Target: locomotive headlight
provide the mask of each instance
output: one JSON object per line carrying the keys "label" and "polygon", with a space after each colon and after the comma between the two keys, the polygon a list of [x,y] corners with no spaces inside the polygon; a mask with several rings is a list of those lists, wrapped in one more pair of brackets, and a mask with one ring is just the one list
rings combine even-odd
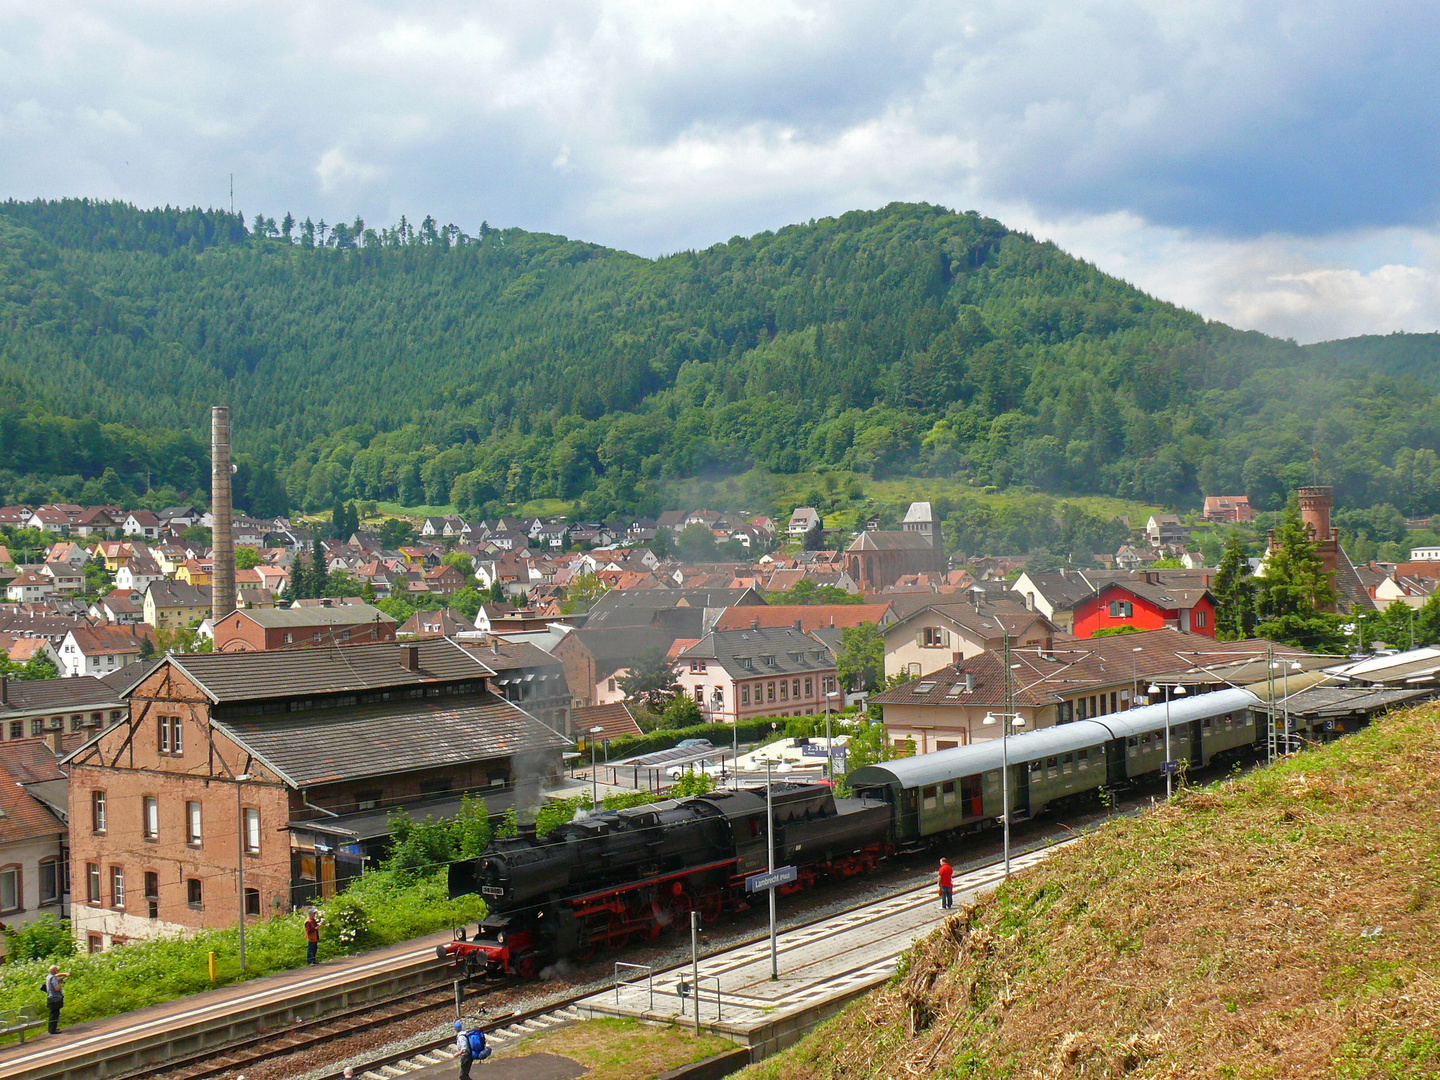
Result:
{"label": "locomotive headlight", "polygon": [[498,932],[496,938],[497,944],[503,945],[505,941],[505,933],[502,931]]}

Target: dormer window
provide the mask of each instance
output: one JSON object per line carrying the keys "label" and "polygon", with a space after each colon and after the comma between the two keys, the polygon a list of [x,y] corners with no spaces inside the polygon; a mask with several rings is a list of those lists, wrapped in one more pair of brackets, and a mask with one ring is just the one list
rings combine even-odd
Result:
{"label": "dormer window", "polygon": [[761,654],[760,658],[763,663],[770,666],[774,666],[776,662],[776,659],[774,655]]}

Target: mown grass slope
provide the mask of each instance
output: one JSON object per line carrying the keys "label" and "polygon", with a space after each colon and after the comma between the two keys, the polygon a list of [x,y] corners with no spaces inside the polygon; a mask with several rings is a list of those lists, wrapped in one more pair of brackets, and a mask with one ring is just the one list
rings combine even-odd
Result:
{"label": "mown grass slope", "polygon": [[956,916],[912,950],[889,986],[864,998],[796,1047],[749,1070],[758,1076],[799,1080],[870,1077],[1440,1077],[1440,713],[1432,707],[1397,714],[1346,740],[1205,790],[1190,791],[1138,818],[1119,820]]}

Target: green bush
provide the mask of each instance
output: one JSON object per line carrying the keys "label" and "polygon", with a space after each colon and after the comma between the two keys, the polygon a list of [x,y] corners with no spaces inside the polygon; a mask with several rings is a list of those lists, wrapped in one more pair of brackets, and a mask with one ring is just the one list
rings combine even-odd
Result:
{"label": "green bush", "polygon": [[69,921],[43,915],[40,919],[16,929],[4,928],[6,956],[10,962],[34,959],[57,959],[71,956],[76,951]]}

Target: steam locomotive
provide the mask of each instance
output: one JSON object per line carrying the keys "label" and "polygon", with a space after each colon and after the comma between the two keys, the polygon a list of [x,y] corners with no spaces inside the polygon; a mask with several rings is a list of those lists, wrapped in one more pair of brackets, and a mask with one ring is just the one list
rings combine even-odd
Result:
{"label": "steam locomotive", "polygon": [[[714,922],[726,908],[746,909],[745,877],[767,868],[766,800],[764,788],[714,791],[701,796],[588,814],[557,828],[540,840],[519,838],[497,841],[478,858],[449,865],[450,897],[480,893],[490,910],[470,940],[462,935],[437,950],[441,958],[474,974],[482,970],[531,977],[551,958],[588,959],[597,948],[621,949],[632,940],[652,940],[670,927],[689,927],[691,911],[698,911],[705,923]],[[840,880],[870,870],[891,851],[892,809],[885,802],[868,799],[836,799],[827,784],[784,782],[771,785],[776,865],[796,865],[797,880],[780,891],[799,891],[825,876]]]}
{"label": "steam locomotive", "polygon": [[[1228,689],[1011,736],[1003,746],[996,740],[865,766],[848,776],[857,798],[837,799],[826,784],[786,782],[772,786],[776,865],[796,865],[799,875],[782,893],[799,891],[826,877],[840,880],[868,870],[899,849],[912,850],[1001,823],[1003,812],[1001,773],[1007,764],[1010,820],[1033,816],[1057,803],[1123,787],[1184,767],[1199,767],[1263,745],[1265,732],[1258,696],[1243,689]],[[725,910],[746,909],[745,877],[767,867],[766,801],[763,788],[711,792],[707,795],[585,815],[539,839],[498,840],[480,857],[449,865],[449,896],[481,894],[490,912],[468,940],[462,933],[438,949],[439,957],[472,974],[483,971],[532,977],[552,958],[586,959],[600,946],[618,950],[634,939],[652,940],[670,927],[688,927],[692,910],[711,923]]]}

